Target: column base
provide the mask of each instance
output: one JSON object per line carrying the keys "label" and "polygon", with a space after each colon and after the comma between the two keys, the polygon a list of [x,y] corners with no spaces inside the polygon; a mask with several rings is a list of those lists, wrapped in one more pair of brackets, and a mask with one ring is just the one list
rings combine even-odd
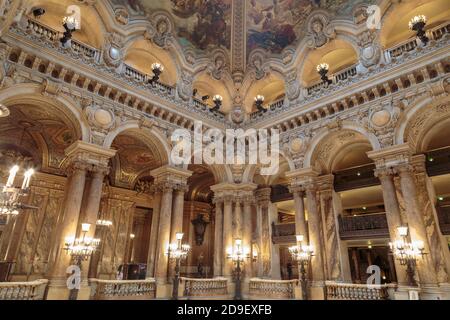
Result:
{"label": "column base", "polygon": [[323,283],[312,283],[309,289],[309,294],[308,296],[309,300],[326,300],[326,296],[325,289],[326,291],[325,284]]}
{"label": "column base", "polygon": [[[70,290],[67,286],[66,281],[60,281],[54,280],[49,283],[47,290],[46,300],[69,300]],[[81,284],[77,294],[77,300],[90,300],[91,292],[91,288],[86,280],[81,283]]]}
{"label": "column base", "polygon": [[171,299],[172,297],[172,284],[166,283],[157,283],[156,288],[156,299]]}

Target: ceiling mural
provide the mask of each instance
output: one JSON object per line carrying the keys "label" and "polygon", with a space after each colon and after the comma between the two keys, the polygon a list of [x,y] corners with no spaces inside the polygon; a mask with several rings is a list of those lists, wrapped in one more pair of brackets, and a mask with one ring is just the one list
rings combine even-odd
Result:
{"label": "ceiling mural", "polygon": [[[276,0],[247,0],[247,53],[249,54],[256,49],[264,49],[273,54],[279,54],[285,48],[290,45],[294,45],[305,36],[305,23],[309,15],[316,9],[325,9],[333,14],[338,16],[351,17],[352,11],[355,6],[362,3],[369,4],[376,0]],[[323,27],[317,25],[315,28]]]}
{"label": "ceiling mural", "polygon": [[121,0],[113,0],[112,2],[117,5],[124,5],[124,1],[129,12],[133,15],[141,15],[145,13],[150,14],[157,11],[163,10],[171,14],[172,18],[175,23],[177,35],[182,46],[192,46],[197,49],[202,50],[219,47],[229,49],[231,45],[231,4],[232,0],[169,0],[164,1],[144,0],[129,0],[125,1]]}

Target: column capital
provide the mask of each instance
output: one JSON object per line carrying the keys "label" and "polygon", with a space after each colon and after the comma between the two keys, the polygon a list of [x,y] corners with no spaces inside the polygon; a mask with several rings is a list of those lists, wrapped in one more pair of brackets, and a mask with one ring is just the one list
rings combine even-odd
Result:
{"label": "column capital", "polygon": [[376,168],[374,171],[374,175],[381,180],[391,178],[396,174],[392,168],[381,167],[383,168]]}
{"label": "column capital", "polygon": [[154,184],[152,190],[155,194],[159,191],[165,192],[170,191],[186,192],[188,189],[187,182],[188,178],[192,175],[192,171],[186,170],[186,169],[168,166],[164,166],[151,171],[150,173],[154,178]]}
{"label": "column capital", "polygon": [[288,178],[291,187],[295,187],[299,186],[305,188],[309,185],[314,185],[317,177],[319,176],[319,173],[312,168],[303,168],[292,171],[286,172],[285,176]]}
{"label": "column capital", "polygon": [[295,195],[296,194],[300,194],[298,195],[303,196],[305,192],[305,187],[303,186],[288,186],[289,192]]}
{"label": "column capital", "polygon": [[65,153],[67,158],[64,161],[64,166],[69,167],[73,163],[84,163],[86,167],[86,170],[93,171],[95,172],[96,168],[107,168],[110,158],[114,157],[117,151],[112,149],[103,147],[82,141],[79,140],[74,143],[67,148],[66,147]]}
{"label": "column capital", "polygon": [[319,191],[323,192],[330,191],[330,192],[334,190],[334,176],[333,174],[330,174],[326,175],[318,176],[315,180],[315,184],[316,184]]}
{"label": "column capital", "polygon": [[409,144],[405,143],[405,144],[391,146],[380,150],[376,150],[367,152],[368,157],[374,161],[377,168],[390,168],[395,167],[402,164],[410,163],[412,158],[413,152]]}
{"label": "column capital", "polygon": [[257,203],[263,206],[267,206],[270,203],[271,199],[271,188],[269,187],[265,187],[267,188],[261,188],[257,190],[256,189],[255,196]]}

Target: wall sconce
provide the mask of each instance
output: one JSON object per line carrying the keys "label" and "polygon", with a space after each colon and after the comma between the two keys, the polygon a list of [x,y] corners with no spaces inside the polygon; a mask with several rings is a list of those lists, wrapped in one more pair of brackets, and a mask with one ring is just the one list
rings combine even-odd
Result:
{"label": "wall sconce", "polygon": [[412,18],[409,23],[409,28],[414,31],[415,31],[417,36],[421,41],[425,46],[429,40],[424,29],[426,24],[427,20],[426,16],[422,15],[417,15]]}
{"label": "wall sconce", "polygon": [[70,42],[72,38],[72,33],[76,31],[79,27],[79,23],[74,16],[67,16],[63,18],[63,26],[65,30],[63,34],[63,36],[60,40],[63,45],[64,46],[68,45]]}
{"label": "wall sconce", "polygon": [[261,95],[257,95],[254,99],[256,108],[260,112],[267,112],[267,109],[264,108],[263,105],[265,98],[265,97]]}
{"label": "wall sconce", "polygon": [[209,110],[213,111],[219,111],[220,107],[222,106],[223,98],[223,97],[217,94],[218,95],[214,95],[213,99],[214,107]]}
{"label": "wall sconce", "polygon": [[321,77],[321,79],[322,81],[328,83],[326,84],[331,84],[332,82],[328,77],[327,75],[329,70],[329,65],[326,63],[319,63],[321,64],[317,65],[317,71]]}
{"label": "wall sconce", "polygon": [[199,214],[196,218],[191,221],[194,227],[195,238],[196,244],[197,246],[201,246],[203,244],[205,231],[206,231],[206,227],[209,223],[209,222],[204,220],[204,216],[203,214]]}
{"label": "wall sconce", "polygon": [[46,11],[45,10],[45,9],[39,7],[34,9],[33,8],[32,13],[35,19],[39,19],[42,15],[44,15]]}
{"label": "wall sconce", "polygon": [[160,75],[163,73],[164,69],[163,65],[159,63],[153,63],[151,66],[153,74],[153,77],[149,80],[149,84],[153,84],[154,82],[158,82],[160,78]]}
{"label": "wall sconce", "polygon": [[112,221],[108,220],[99,219],[98,221],[97,219],[96,225],[100,227],[108,227],[112,226]]}
{"label": "wall sconce", "polygon": [[416,286],[417,284],[414,278],[415,268],[418,259],[424,256],[424,244],[422,240],[417,241],[413,241],[409,242],[407,238],[408,234],[408,227],[403,226],[396,228],[401,239],[389,243],[390,248],[392,253],[396,258],[399,261],[400,265],[406,265],[407,270],[406,271],[409,285]]}

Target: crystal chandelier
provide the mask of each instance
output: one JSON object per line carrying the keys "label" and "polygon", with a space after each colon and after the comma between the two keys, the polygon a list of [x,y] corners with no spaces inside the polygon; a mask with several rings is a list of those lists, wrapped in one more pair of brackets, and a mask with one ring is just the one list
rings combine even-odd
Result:
{"label": "crystal chandelier", "polygon": [[291,255],[293,260],[297,262],[299,267],[302,292],[302,296],[303,300],[308,300],[307,287],[307,267],[310,262],[313,255],[314,255],[313,248],[311,245],[304,244],[304,235],[297,235],[296,237],[297,245],[289,247],[289,251]]}
{"label": "crystal chandelier", "polygon": [[397,228],[399,236],[402,238],[389,243],[390,249],[392,253],[396,258],[399,261],[400,265],[406,266],[407,270],[406,271],[408,277],[408,281],[411,286],[417,285],[414,278],[414,268],[417,264],[417,260],[424,256],[424,242],[420,240],[414,241],[409,242],[407,238],[408,232],[408,227],[402,226]]}
{"label": "crystal chandelier", "polygon": [[5,185],[1,185],[0,202],[0,215],[18,215],[20,209],[28,209],[35,208],[21,203],[20,200],[23,196],[25,196],[29,193],[29,189],[31,178],[34,173],[34,169],[29,169],[25,171],[23,181],[21,187],[15,187],[14,184],[17,173],[20,171],[20,167],[18,165],[14,165],[10,170],[8,179]]}
{"label": "crystal chandelier", "polygon": [[65,241],[65,245],[63,249],[67,251],[68,254],[70,254],[73,260],[79,263],[82,261],[88,260],[92,254],[92,253],[96,251],[100,243],[100,239],[91,238],[86,236],[87,232],[89,232],[91,224],[87,223],[82,223],[82,231],[83,235],[79,238],[71,237],[66,237]]}
{"label": "crystal chandelier", "polygon": [[422,43],[426,45],[429,40],[429,39],[426,35],[425,27],[427,22],[427,20],[426,16],[422,15],[419,15],[415,16],[410,20],[408,25],[411,30],[415,31],[417,36],[421,41]]}

